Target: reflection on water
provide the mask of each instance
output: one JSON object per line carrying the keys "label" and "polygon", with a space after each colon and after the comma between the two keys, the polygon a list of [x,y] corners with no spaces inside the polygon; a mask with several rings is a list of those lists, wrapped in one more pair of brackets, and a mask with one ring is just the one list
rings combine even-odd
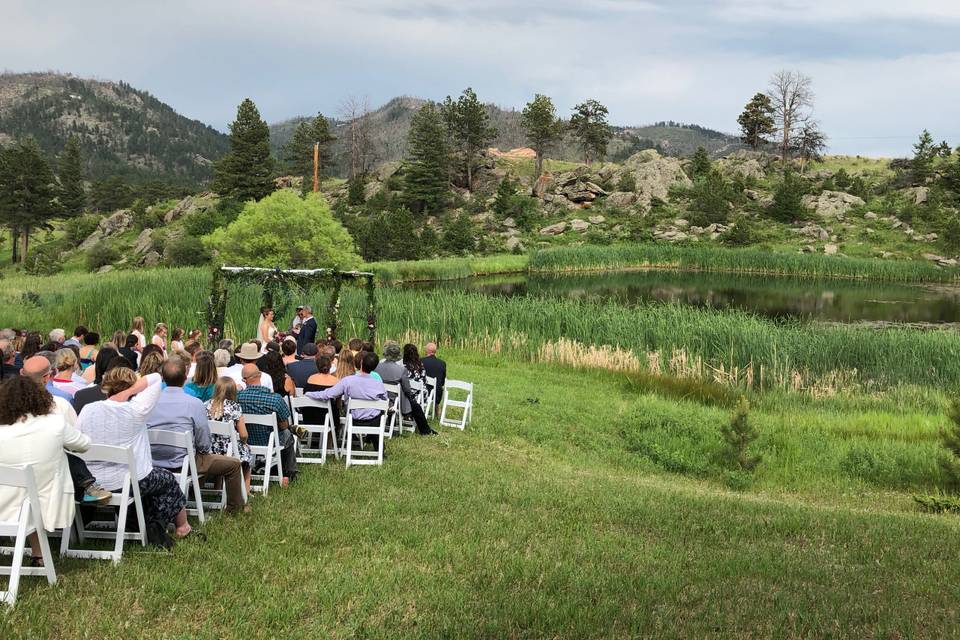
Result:
{"label": "reflection on water", "polygon": [[654,271],[546,276],[538,275],[497,276],[448,282],[411,285],[420,288],[463,290],[506,296],[547,296],[596,301],[614,301],[627,305],[648,301],[671,302],[695,306],[722,309],[739,309],[774,318],[799,318],[832,322],[960,323],[960,288],[939,285],[930,286],[866,283],[862,282]]}

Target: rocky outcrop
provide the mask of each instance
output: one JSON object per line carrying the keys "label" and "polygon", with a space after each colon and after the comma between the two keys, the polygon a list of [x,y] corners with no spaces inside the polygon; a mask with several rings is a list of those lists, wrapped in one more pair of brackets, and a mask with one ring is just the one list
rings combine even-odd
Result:
{"label": "rocky outcrop", "polygon": [[862,198],[844,192],[832,191],[824,191],[818,196],[808,195],[803,197],[803,204],[814,211],[817,215],[824,219],[844,220],[846,215],[853,207],[866,205]]}
{"label": "rocky outcrop", "polygon": [[101,219],[96,230],[81,243],[78,248],[81,252],[88,250],[103,240],[120,234],[127,230],[132,223],[132,215],[129,210],[123,209],[115,212],[109,216]]}
{"label": "rocky outcrop", "polygon": [[639,152],[631,156],[625,161],[622,170],[615,176],[619,180],[625,172],[632,174],[636,184],[637,201],[645,207],[649,207],[650,202],[654,197],[666,201],[670,187],[675,185],[688,186],[692,184],[689,178],[683,170],[681,161],[676,158],[662,156],[654,150],[650,149]]}
{"label": "rocky outcrop", "polygon": [[558,235],[562,233],[567,230],[568,224],[565,220],[542,228],[539,231],[540,235],[551,236]]}

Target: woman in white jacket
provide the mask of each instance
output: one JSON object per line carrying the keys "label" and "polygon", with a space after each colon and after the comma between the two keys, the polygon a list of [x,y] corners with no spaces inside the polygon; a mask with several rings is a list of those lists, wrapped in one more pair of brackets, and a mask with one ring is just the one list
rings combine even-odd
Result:
{"label": "woman in white jacket", "polygon": [[[89,447],[90,439],[76,429],[66,412],[40,384],[25,375],[7,378],[0,387],[0,464],[15,466],[32,465],[44,528],[50,532],[70,526],[74,519],[74,489],[64,449],[81,452]],[[27,491],[16,487],[0,486],[0,520],[17,520]],[[43,560],[36,535],[31,535],[30,540],[34,564],[41,564]]]}

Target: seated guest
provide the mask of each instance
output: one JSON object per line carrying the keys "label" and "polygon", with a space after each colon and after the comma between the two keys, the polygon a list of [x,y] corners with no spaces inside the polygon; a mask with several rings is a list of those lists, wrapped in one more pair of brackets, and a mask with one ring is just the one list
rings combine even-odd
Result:
{"label": "seated guest", "polygon": [[298,361],[296,360],[286,365],[286,370],[289,376],[293,379],[295,387],[301,388],[305,388],[307,383],[307,379],[317,371],[316,360],[318,352],[317,344],[308,343],[303,346],[301,357],[302,355],[302,359]]}
{"label": "seated guest", "polygon": [[385,342],[384,347],[384,359],[376,366],[376,371],[387,384],[400,384],[400,398],[401,416],[414,419],[418,435],[431,435],[435,433],[429,426],[422,409],[418,402],[417,394],[410,387],[410,377],[406,368],[400,363],[401,355],[401,350],[397,342]]}
{"label": "seated guest", "polygon": [[85,326],[80,325],[75,328],[72,337],[64,341],[64,346],[75,346],[80,349],[82,341],[88,330]]}
{"label": "seated guest", "polygon": [[[245,385],[247,384],[242,375],[243,367],[247,364],[254,364],[261,358],[262,354],[257,340],[242,344],[240,349],[235,354],[236,358],[241,364],[241,382]],[[271,393],[274,389],[272,380],[270,376],[266,375],[261,377],[260,385],[266,387]]]}
{"label": "seated guest", "polygon": [[[242,409],[237,400],[238,390],[232,378],[228,377],[221,377],[216,384],[212,398],[205,403],[208,419],[213,420],[232,423],[238,435],[238,448],[237,455],[240,461],[248,496],[250,492],[251,467],[253,460],[252,453],[248,444],[248,434],[246,428]],[[226,455],[230,445],[230,439],[223,435],[211,434],[211,451],[217,454]]]}
{"label": "seated guest", "polygon": [[21,367],[16,366],[15,362],[16,358],[16,351],[12,341],[4,339],[0,341],[0,357],[2,357],[2,362],[0,362],[0,380],[12,377],[19,376]]}
{"label": "seated guest", "polygon": [[[77,428],[95,443],[132,448],[135,461],[135,479],[138,483],[147,523],[147,536],[152,544],[169,547],[171,543],[166,527],[172,523],[178,539],[188,535],[192,529],[187,520],[186,499],[175,476],[165,469],[154,467],[147,432],[146,420],[156,404],[161,390],[161,376],[157,373],[152,373],[138,380],[135,371],[119,366],[105,374],[100,387],[109,399],[86,406],[77,420]],[[90,462],[88,467],[106,490],[121,491],[126,468],[114,463]]]}
{"label": "seated guest", "polygon": [[222,339],[219,343],[218,348],[226,351],[229,353],[230,359],[228,364],[221,366],[232,366],[238,363],[234,355],[234,344],[233,340],[229,339]]}
{"label": "seated guest", "polygon": [[421,361],[417,347],[412,344],[408,343],[403,346],[403,364],[411,381],[421,382],[422,388],[422,396],[418,399],[420,404],[424,403],[429,393],[426,379],[427,375]]}
{"label": "seated guest", "polygon": [[331,360],[331,364],[330,373],[335,375],[336,371],[337,357],[342,346],[339,341],[333,340],[332,342],[323,346],[318,355],[327,355]]}
{"label": "seated guest", "polygon": [[278,352],[269,351],[260,358],[258,366],[264,375],[271,378],[273,391],[283,396],[293,396],[295,393],[295,387],[292,378],[287,374],[282,362],[282,358]]}
{"label": "seated guest", "polygon": [[[372,351],[368,351],[362,350],[356,354],[354,358],[354,363],[358,374],[361,368],[361,363],[364,356],[368,353],[375,353],[371,350]],[[373,371],[369,374],[378,380],[383,381],[381,376],[377,371]]]}
{"label": "seated guest", "polygon": [[297,344],[296,339],[289,335],[281,344],[282,359],[284,366],[286,366],[297,361],[296,355],[297,353]]}
{"label": "seated guest", "polygon": [[146,348],[141,356],[141,361],[138,374],[142,377],[159,372],[165,360],[163,353],[158,350],[147,351]]}
{"label": "seated guest", "polygon": [[[89,447],[90,439],[75,429],[55,407],[54,399],[40,384],[26,376],[8,377],[0,386],[0,465],[32,465],[39,501],[39,509],[44,529],[50,532],[72,526],[74,519],[74,487],[64,449],[82,452]],[[0,521],[14,521],[18,519],[22,505],[27,493],[25,489],[0,485]],[[29,536],[34,567],[41,566],[44,561],[52,561],[52,558],[43,558],[36,533]]]}
{"label": "seated guest", "polygon": [[217,369],[213,354],[208,351],[200,351],[197,355],[192,379],[185,385],[184,390],[187,394],[205,402],[212,397],[218,376]]}
{"label": "seated guest", "polygon": [[358,338],[354,338],[348,341],[348,348],[354,355],[362,350],[363,342]]}
{"label": "seated guest", "polygon": [[354,362],[355,354],[349,349],[342,349],[337,359],[336,374],[335,374],[338,380],[356,374],[355,360]]}
{"label": "seated guest", "polygon": [[[161,392],[153,409],[146,418],[147,429],[159,429],[188,434],[193,439],[197,473],[209,480],[213,481],[224,480],[227,496],[226,512],[234,513],[244,508],[241,465],[239,459],[211,453],[211,439],[206,408],[201,400],[186,394],[183,387],[186,381],[186,366],[178,359],[171,359],[162,364],[161,375],[166,387]],[[181,471],[186,449],[164,445],[153,445],[152,452],[154,466],[176,472]]]}
{"label": "seated guest", "polygon": [[100,339],[99,333],[94,332],[88,332],[83,336],[84,346],[79,348],[80,367],[82,371],[94,363],[98,350],[98,346]]}
{"label": "seated guest", "polygon": [[[388,396],[382,382],[370,375],[379,362],[376,353],[365,353],[361,361],[361,369],[358,374],[342,378],[334,386],[322,391],[312,391],[304,393],[307,397],[319,400],[334,400],[342,397],[349,411],[349,399],[372,400],[387,400]],[[352,411],[354,423],[358,425],[378,425],[381,412],[370,409],[358,409]]]}
{"label": "seated guest", "polygon": [[141,355],[138,351],[139,340],[136,335],[131,334],[125,338],[124,344],[118,346],[118,352],[135,366],[133,367],[139,367],[140,359]]}
{"label": "seated guest", "polygon": [[36,332],[30,332],[25,338],[22,346],[20,350],[20,358],[21,364],[38,353],[41,349],[42,344],[40,335]]}
{"label": "seated guest", "polygon": [[56,355],[54,376],[51,381],[55,387],[69,396],[69,400],[72,402],[74,396],[77,391],[87,386],[85,382],[78,382],[74,379],[74,375],[78,370],[78,360],[72,348],[65,348],[57,351]]}
{"label": "seated guest", "polygon": [[74,396],[72,405],[78,415],[86,405],[107,399],[100,386],[104,374],[111,369],[119,367],[125,367],[133,370],[133,366],[124,357],[119,355],[117,351],[106,347],[98,353],[96,364],[89,369],[96,373],[92,385],[78,391]]}
{"label": "seated guest", "polygon": [[56,370],[54,365],[56,361],[56,355],[51,352],[45,351],[40,351],[35,355],[25,360],[20,373],[33,379],[44,386],[46,390],[54,396],[61,398],[69,403],[72,401],[72,397],[67,393],[59,389],[53,384],[52,379]]}
{"label": "seated guest", "polygon": [[424,346],[424,356],[422,360],[422,364],[427,376],[431,377],[436,379],[436,406],[438,410],[441,404],[446,375],[447,370],[445,362],[436,356],[437,348],[436,343],[430,342]]}
{"label": "seated guest", "polygon": [[202,345],[198,342],[188,342],[185,347],[185,351],[189,355],[188,370],[188,379],[193,377],[195,367],[196,357],[202,350],[203,352]]}
{"label": "seated guest", "polygon": [[[308,360],[311,364],[315,365],[313,374],[307,380],[303,387],[304,391],[322,391],[335,385],[339,380],[330,373],[331,357],[323,355],[314,360]],[[301,411],[305,421],[310,424],[321,424],[325,418],[323,410],[305,408]],[[336,430],[340,431],[340,412],[336,401],[331,403],[332,409],[332,424]]]}
{"label": "seated guest", "polygon": [[218,377],[228,377],[233,379],[239,391],[245,387],[242,380],[241,370],[243,365],[239,363],[231,365],[230,363],[233,359],[232,352],[222,348],[214,351],[214,361],[217,367],[217,373]]}
{"label": "seated guest", "polygon": [[[260,415],[275,413],[277,418],[281,450],[281,461],[283,468],[283,487],[296,476],[296,461],[295,438],[288,428],[290,416],[288,405],[281,396],[273,392],[262,384],[264,377],[254,363],[248,363],[243,366],[242,375],[246,388],[238,392],[237,401],[244,413]],[[248,442],[258,446],[265,445],[269,436],[268,430],[259,425],[247,424]],[[250,342],[243,346],[254,346]]]}
{"label": "seated guest", "polygon": [[172,330],[170,347],[171,351],[185,351],[185,346],[183,340],[184,332],[183,328],[176,327]]}
{"label": "seated guest", "polygon": [[59,346],[57,347],[62,347],[65,339],[65,333],[64,329],[57,328],[50,331],[49,336],[49,343],[53,343]]}

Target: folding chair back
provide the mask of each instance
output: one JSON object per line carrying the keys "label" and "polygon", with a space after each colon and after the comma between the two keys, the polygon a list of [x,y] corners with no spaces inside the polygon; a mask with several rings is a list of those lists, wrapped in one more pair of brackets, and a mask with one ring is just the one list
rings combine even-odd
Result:
{"label": "folding chair back", "polygon": [[394,430],[398,428],[397,426],[400,421],[401,399],[400,401],[401,385],[398,383],[382,383],[387,393],[390,406],[389,414],[387,418],[385,436],[392,439]]}
{"label": "folding chair back", "polygon": [[[336,440],[336,434],[334,428],[332,407],[329,400],[317,400],[307,397],[294,397],[292,401],[292,413],[296,418],[296,424],[306,430],[306,434],[301,443],[300,451],[301,455],[296,458],[298,463],[325,463],[328,445],[328,436],[332,441],[335,456],[339,458],[341,453]],[[321,422],[309,421],[304,418],[303,409],[314,409],[318,412],[323,410],[323,418]],[[313,441],[315,436],[319,436],[319,441],[314,445]]]}
{"label": "folding chair back", "polygon": [[[424,383],[420,381],[411,379],[409,382],[411,389],[415,393],[416,403],[419,405],[425,417],[427,414],[426,400],[428,396],[428,392]],[[412,418],[407,418],[401,415],[399,426],[399,432],[401,435],[405,432],[414,432],[416,428],[414,420]]]}
{"label": "folding chair back", "polygon": [[[443,398],[440,420],[441,425],[456,427],[463,430],[472,418],[473,396],[473,384],[468,382],[448,379],[445,384]],[[467,394],[465,400],[455,400],[450,397],[450,390],[464,391]],[[454,417],[448,409],[460,409],[460,417]]]}
{"label": "folding chair back", "polygon": [[[266,495],[269,490],[269,484],[271,480],[280,483],[282,479],[282,464],[280,456],[280,443],[277,417],[275,413],[267,414],[250,414],[244,413],[243,415],[248,434],[248,444],[254,456],[263,456],[265,460],[265,467],[262,476],[262,484],[258,486],[252,486],[252,491],[260,491]],[[273,466],[277,466],[277,472],[275,476],[272,471]],[[254,477],[261,478],[258,474]]]}
{"label": "folding chair back", "polygon": [[[14,547],[0,547],[0,553],[12,556],[10,567],[0,565],[0,575],[10,575],[7,591],[0,591],[0,601],[12,607],[15,605],[21,575],[34,576],[45,576],[49,584],[55,584],[57,580],[54,564],[42,518],[41,507],[32,466],[0,466],[0,485],[24,490],[26,494],[16,520],[0,521],[0,537],[14,537]],[[23,566],[24,558],[30,555],[27,537],[34,533],[38,538],[44,562],[44,567]]]}
{"label": "folding chair back", "polygon": [[425,400],[425,415],[428,419],[433,418],[435,414],[437,387],[437,379],[434,377],[426,376],[425,381],[427,396]]}
{"label": "folding chair back", "polygon": [[[226,455],[238,459],[240,458],[239,437],[235,427],[232,422],[210,420],[208,422],[211,435],[221,436],[228,439],[227,451]],[[204,508],[208,507],[216,509],[225,509],[226,505],[227,495],[225,486],[219,490],[219,500],[215,502],[204,501]],[[245,482],[241,486],[244,503],[247,499]],[[205,487],[203,491],[209,491]]]}
{"label": "folding chair back", "polygon": [[[115,565],[121,561],[124,540],[138,540],[144,548],[147,544],[145,520],[143,506],[136,477],[136,464],[132,448],[92,443],[86,452],[73,454],[88,462],[93,461],[106,462],[125,466],[126,469],[120,493],[114,493],[109,502],[104,505],[95,507],[97,513],[110,510],[112,520],[94,519],[85,524],[79,510],[75,510],[75,524],[79,543],[83,543],[87,538],[96,539],[112,539],[116,542],[113,551],[70,549],[72,529],[64,529],[61,541],[61,556],[70,557],[112,560]],[[129,532],[125,531],[128,509],[131,502],[134,506],[138,524],[138,532]]]}
{"label": "folding chair back", "polygon": [[[357,465],[382,465],[385,434],[387,427],[387,416],[391,403],[387,400],[363,400],[350,398],[347,416],[345,439],[346,443],[345,448],[346,466]],[[371,425],[365,425],[355,424],[353,412],[359,409],[371,409],[380,411],[380,415],[375,424]],[[378,446],[376,451],[365,451],[361,449],[354,449],[353,436],[358,436],[358,440],[362,440],[363,435],[377,435]]]}
{"label": "folding chair back", "polygon": [[[187,514],[196,516],[202,524],[206,521],[203,509],[203,500],[196,463],[192,434],[159,429],[148,429],[147,433],[151,446],[160,445],[186,450],[180,471],[172,472],[177,478],[181,489],[188,501]],[[194,500],[190,501],[190,491],[191,485],[194,493]]]}

